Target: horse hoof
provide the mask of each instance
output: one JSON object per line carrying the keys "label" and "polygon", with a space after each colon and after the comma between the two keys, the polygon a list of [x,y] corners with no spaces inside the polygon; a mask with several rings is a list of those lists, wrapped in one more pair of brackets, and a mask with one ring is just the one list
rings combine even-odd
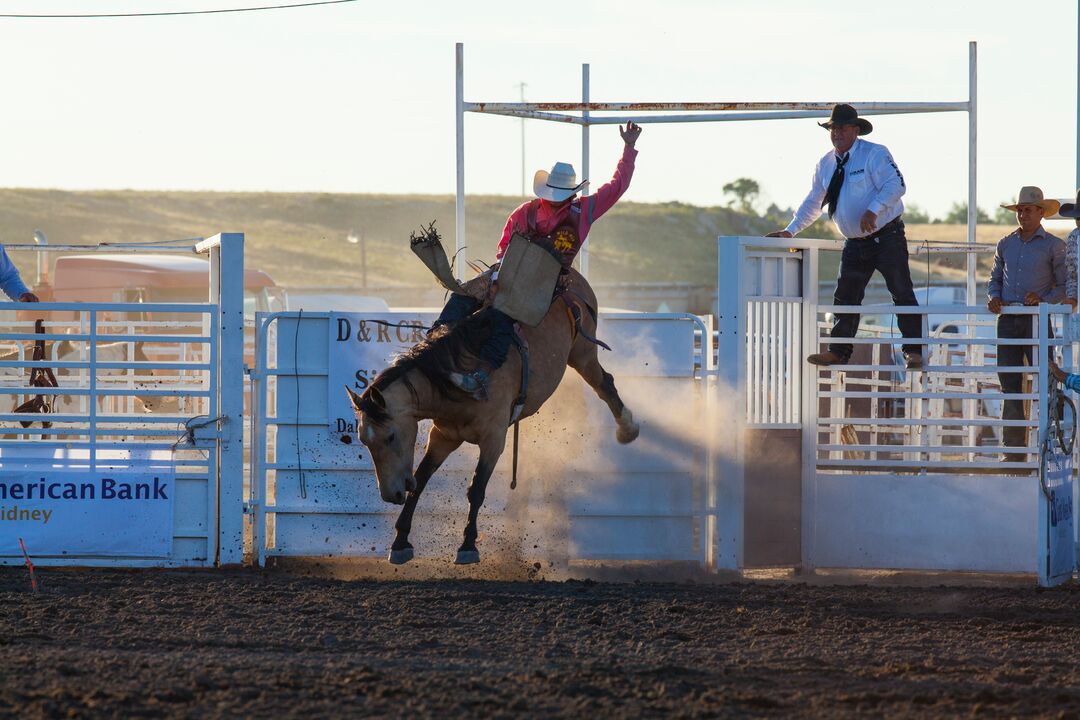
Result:
{"label": "horse hoof", "polygon": [[395,565],[405,564],[414,558],[414,550],[412,546],[400,549],[391,549],[388,558],[389,563]]}
{"label": "horse hoof", "polygon": [[624,426],[619,426],[616,433],[616,439],[621,444],[627,444],[633,441],[638,437],[640,431],[640,427],[638,423],[634,423]]}
{"label": "horse hoof", "polygon": [[459,550],[455,560],[455,564],[459,565],[474,564],[479,563],[480,559],[479,550]]}

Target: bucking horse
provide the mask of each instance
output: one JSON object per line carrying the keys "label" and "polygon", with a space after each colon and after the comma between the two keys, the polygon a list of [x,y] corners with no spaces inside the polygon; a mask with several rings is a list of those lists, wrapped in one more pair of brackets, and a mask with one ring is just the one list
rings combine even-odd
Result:
{"label": "bucking horse", "polygon": [[[414,511],[429,479],[462,443],[471,443],[479,447],[479,459],[467,489],[469,512],[456,564],[479,563],[477,519],[490,478],[506,444],[508,429],[513,423],[535,414],[557,388],[568,365],[578,372],[608,406],[616,422],[616,439],[626,444],[638,437],[639,427],[620,398],[612,375],[604,370],[599,360],[596,340],[597,300],[587,280],[572,268],[558,278],[559,293],[553,298],[549,287],[535,326],[520,325],[518,348],[490,378],[486,400],[478,400],[449,382],[450,373],[469,372],[477,366],[477,352],[491,325],[491,307],[485,307],[450,328],[442,327],[401,355],[359,395],[346,386],[355,412],[357,437],[368,448],[375,467],[379,490],[383,501],[404,505],[395,525],[396,532],[388,560],[395,565],[410,561],[415,553],[409,539]],[[433,225],[412,239],[413,249],[424,260],[424,251],[437,260],[427,263],[447,288],[479,297],[489,296],[490,275],[484,274],[461,286],[453,278]],[[433,420],[422,459],[414,471],[414,449],[420,420]],[[503,261],[503,272],[514,248],[514,242]]]}

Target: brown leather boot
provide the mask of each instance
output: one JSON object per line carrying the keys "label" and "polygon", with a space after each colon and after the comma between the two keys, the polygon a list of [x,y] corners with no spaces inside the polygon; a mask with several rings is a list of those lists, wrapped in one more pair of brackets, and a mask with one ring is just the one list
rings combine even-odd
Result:
{"label": "brown leather boot", "polygon": [[905,365],[907,369],[921,369],[923,365],[923,358],[921,354],[914,352],[904,352]]}
{"label": "brown leather boot", "polygon": [[847,363],[848,359],[832,351],[812,354],[807,357],[807,362],[819,366],[842,365]]}

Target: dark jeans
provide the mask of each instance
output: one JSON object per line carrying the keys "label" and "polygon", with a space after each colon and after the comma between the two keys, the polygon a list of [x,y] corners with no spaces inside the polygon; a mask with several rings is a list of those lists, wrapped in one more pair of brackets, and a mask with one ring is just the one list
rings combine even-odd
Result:
{"label": "dark jeans", "polygon": [[[513,319],[491,306],[482,311],[489,326],[489,333],[478,353],[480,359],[492,370],[499,368],[505,362],[514,336]],[[480,307],[480,302],[468,296],[453,293],[434,324],[433,329],[446,325],[452,326],[470,315]]]}
{"label": "dark jeans", "polygon": [[432,328],[433,330],[442,326],[452,326],[474,312],[479,308],[480,303],[472,297],[455,293],[451,293],[450,297]]}
{"label": "dark jeans", "polygon": [[[1027,339],[1035,337],[1034,327],[1039,318],[1026,315],[999,315],[997,323],[997,334],[998,338]],[[1000,345],[997,352],[999,366],[1011,366],[1034,365],[1034,345]],[[1002,391],[1007,394],[1023,392],[1023,373],[998,373]],[[1020,399],[1005,399],[1002,414],[1002,420],[1027,420],[1024,410],[1024,401]],[[1003,432],[1003,444],[1007,446],[1027,446],[1027,427],[1004,427]],[[1048,329],[1048,338],[1054,338],[1052,324]],[[1048,360],[1052,355],[1052,348],[1048,353]]]}
{"label": "dark jeans", "polygon": [[[835,305],[861,305],[868,284],[875,270],[882,274],[895,306],[917,306],[909,267],[907,247],[903,221],[898,219],[880,230],[877,234],[863,239],[848,239],[844,246],[834,300]],[[849,338],[855,336],[860,322],[860,314],[837,314],[831,333],[832,338]],[[897,324],[904,338],[922,338],[922,316],[917,314],[897,314]],[[851,344],[831,343],[828,349],[847,360],[854,349]],[[917,344],[904,344],[903,351],[922,354],[922,346]]]}

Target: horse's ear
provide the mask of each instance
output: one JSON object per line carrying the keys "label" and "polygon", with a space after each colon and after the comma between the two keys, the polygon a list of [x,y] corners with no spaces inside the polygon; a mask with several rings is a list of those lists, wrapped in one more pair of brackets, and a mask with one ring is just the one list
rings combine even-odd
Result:
{"label": "horse's ear", "polygon": [[387,406],[385,398],[377,388],[371,386],[370,391],[370,397],[377,406],[384,410],[385,410]]}
{"label": "horse's ear", "polygon": [[350,388],[346,384],[345,388],[350,398],[353,407],[355,411],[359,412],[360,409],[361,397]]}

